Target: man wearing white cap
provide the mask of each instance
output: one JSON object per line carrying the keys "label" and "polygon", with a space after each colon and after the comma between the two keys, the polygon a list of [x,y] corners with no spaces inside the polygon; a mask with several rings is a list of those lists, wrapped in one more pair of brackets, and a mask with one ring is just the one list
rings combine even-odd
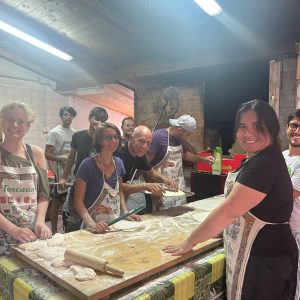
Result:
{"label": "man wearing white cap", "polygon": [[[202,157],[196,155],[188,151],[184,146],[184,141],[197,130],[197,122],[191,115],[183,115],[176,119],[170,119],[169,122],[171,126],[165,129],[159,129],[154,132],[151,146],[148,153],[148,158],[152,166],[160,171],[164,176],[177,181],[179,189],[185,191],[185,186],[183,171],[182,160],[190,162],[205,162],[210,164],[214,160],[212,156]],[[167,199],[164,199],[163,209],[173,206],[177,206],[186,203],[186,198],[184,195],[174,203],[173,201],[168,203]]]}

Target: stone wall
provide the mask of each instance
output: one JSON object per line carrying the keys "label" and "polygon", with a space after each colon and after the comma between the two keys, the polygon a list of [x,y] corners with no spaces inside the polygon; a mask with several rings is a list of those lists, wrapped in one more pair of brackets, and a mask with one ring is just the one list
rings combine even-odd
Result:
{"label": "stone wall", "polygon": [[[178,97],[179,103],[177,112],[172,111],[172,106],[168,105],[166,109],[167,113],[162,115],[162,117],[157,128],[165,128],[169,126],[168,122],[169,118],[176,118],[184,114],[191,114],[197,121],[198,127],[196,133],[191,136],[188,141],[195,147],[196,151],[202,150],[204,137],[204,96],[205,88],[204,90],[204,84],[198,87],[192,87],[182,86],[178,87],[179,91]],[[135,91],[135,118],[138,124],[143,124],[153,129],[157,122],[162,111],[164,103],[162,96],[166,87],[156,87],[154,88],[148,88],[140,89]]]}

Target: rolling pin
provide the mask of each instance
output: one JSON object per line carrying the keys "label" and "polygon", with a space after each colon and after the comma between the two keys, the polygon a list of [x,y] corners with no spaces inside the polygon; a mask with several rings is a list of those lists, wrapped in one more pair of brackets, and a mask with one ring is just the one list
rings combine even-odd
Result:
{"label": "rolling pin", "polygon": [[64,255],[65,259],[67,259],[75,262],[84,266],[86,266],[105,273],[110,273],[114,275],[121,276],[123,276],[124,272],[122,270],[112,267],[108,265],[106,260],[90,255],[86,254],[74,249],[67,249]]}

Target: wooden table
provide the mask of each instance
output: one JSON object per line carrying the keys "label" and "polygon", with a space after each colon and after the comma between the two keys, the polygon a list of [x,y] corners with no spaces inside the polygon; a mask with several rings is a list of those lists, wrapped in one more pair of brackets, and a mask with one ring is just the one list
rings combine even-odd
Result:
{"label": "wooden table", "polygon": [[14,253],[20,258],[33,267],[45,274],[50,278],[81,299],[94,299],[105,298],[113,293],[169,268],[177,264],[217,246],[222,244],[222,239],[212,239],[198,245],[195,250],[183,256],[178,257],[174,257],[161,251],[165,245],[178,243],[184,239],[199,223],[193,217],[196,212],[210,210],[219,204],[221,197],[207,202],[207,210],[200,208],[196,211],[198,202],[191,203],[181,208],[172,209],[168,211],[163,211],[153,215],[149,215],[144,217],[145,228],[134,232],[127,232],[119,231],[96,235],[85,231],[79,231],[67,234],[63,246],[67,248],[74,248],[87,253],[106,259],[110,265],[122,269],[125,273],[123,278],[119,278],[97,273],[97,277],[91,281],[83,282],[77,281],[71,271],[67,268],[53,268],[49,261],[37,257],[36,253],[15,248]]}

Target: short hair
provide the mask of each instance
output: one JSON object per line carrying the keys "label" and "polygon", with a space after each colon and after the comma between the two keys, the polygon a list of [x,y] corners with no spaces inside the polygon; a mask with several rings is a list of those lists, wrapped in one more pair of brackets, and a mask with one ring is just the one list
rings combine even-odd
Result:
{"label": "short hair", "polygon": [[101,150],[101,141],[103,137],[103,133],[105,129],[113,129],[116,133],[118,137],[119,145],[121,145],[121,135],[120,131],[117,126],[113,124],[108,122],[103,122],[105,123],[102,123],[96,128],[93,140],[93,143],[95,148],[99,153]]}
{"label": "short hair", "polygon": [[14,101],[2,106],[0,112],[0,116],[3,120],[4,119],[8,112],[13,109],[15,108],[19,108],[23,110],[26,115],[27,121],[30,123],[34,122],[36,115],[35,113],[28,104],[22,102]]}
{"label": "short hair", "polygon": [[135,121],[133,117],[125,117],[122,121],[122,125],[120,126],[124,126],[124,125],[127,120],[132,120],[135,124]]}
{"label": "short hair", "polygon": [[300,109],[298,109],[296,110],[289,115],[287,121],[287,125],[289,124],[291,120],[295,118],[300,120]]}
{"label": "short hair", "polygon": [[62,117],[65,111],[66,111],[74,117],[76,117],[77,113],[77,112],[73,107],[67,106],[63,106],[65,107],[61,107],[59,112],[59,116]]}
{"label": "short hair", "polygon": [[95,107],[90,111],[89,116],[89,118],[95,117],[95,118],[97,121],[106,122],[108,118],[108,116],[107,112],[104,108],[100,107]]}
{"label": "short hair", "polygon": [[278,143],[278,137],[280,129],[280,125],[276,114],[274,110],[267,102],[256,99],[243,103],[238,110],[236,114],[235,123],[235,128],[234,135],[235,137],[239,127],[241,115],[248,111],[252,111],[256,112],[258,121],[258,131],[266,135],[265,128],[271,136],[273,143]]}

